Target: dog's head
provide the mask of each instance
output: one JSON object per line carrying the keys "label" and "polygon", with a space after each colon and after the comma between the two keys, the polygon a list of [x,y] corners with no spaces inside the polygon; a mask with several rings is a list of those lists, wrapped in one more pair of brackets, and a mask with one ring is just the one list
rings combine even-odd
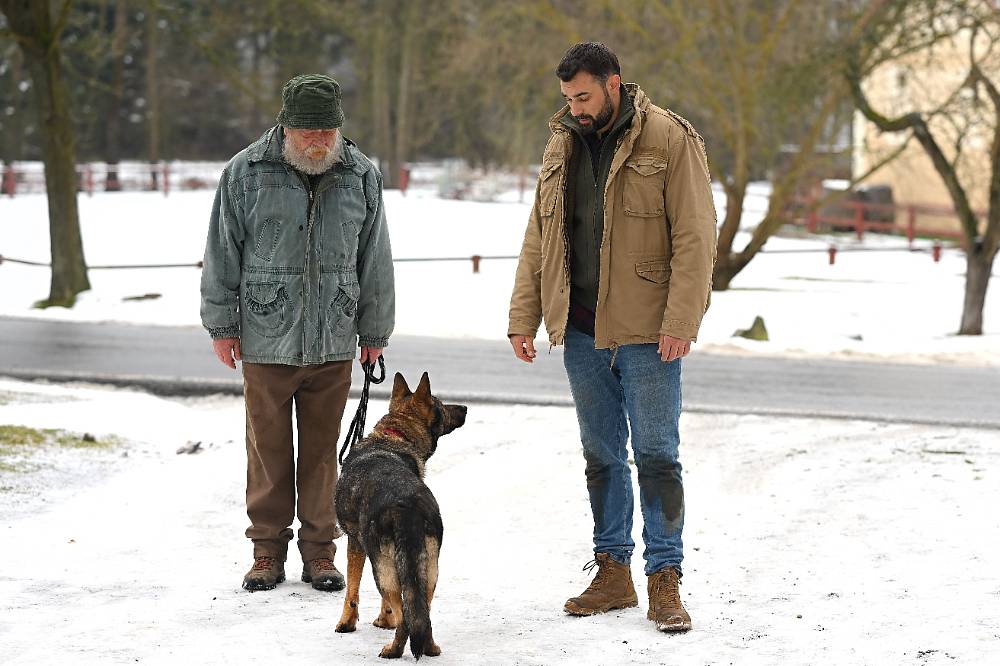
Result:
{"label": "dog's head", "polygon": [[431,393],[429,376],[424,372],[415,391],[411,390],[402,374],[395,373],[392,395],[390,400],[388,417],[395,423],[401,422],[409,436],[416,440],[421,440],[429,437],[430,448],[426,453],[425,460],[435,451],[438,438],[449,433],[465,424],[467,406],[452,404],[445,404]]}

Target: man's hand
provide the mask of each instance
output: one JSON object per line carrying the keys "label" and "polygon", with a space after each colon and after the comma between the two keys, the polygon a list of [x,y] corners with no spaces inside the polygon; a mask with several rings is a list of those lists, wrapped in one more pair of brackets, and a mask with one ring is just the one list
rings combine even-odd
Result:
{"label": "man's hand", "polygon": [[533,343],[533,337],[524,335],[510,335],[509,339],[513,348],[516,357],[521,360],[528,363],[533,363],[533,359],[537,356]]}
{"label": "man's hand", "polygon": [[661,335],[658,347],[658,352],[663,362],[669,362],[686,356],[690,351],[691,341],[673,337],[668,335]]}
{"label": "man's hand", "polygon": [[213,350],[220,361],[231,368],[236,369],[235,361],[241,360],[241,356],[240,339],[236,337],[231,337],[227,338],[213,339]]}
{"label": "man's hand", "polygon": [[383,348],[362,346],[361,349],[360,361],[363,365],[367,363],[374,364],[382,354]]}

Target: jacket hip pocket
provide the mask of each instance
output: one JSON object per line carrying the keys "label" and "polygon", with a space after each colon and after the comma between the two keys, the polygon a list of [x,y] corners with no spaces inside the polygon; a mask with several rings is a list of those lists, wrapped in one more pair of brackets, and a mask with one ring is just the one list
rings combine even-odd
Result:
{"label": "jacket hip pocket", "polygon": [[244,295],[242,302],[245,321],[252,330],[264,337],[280,337],[286,334],[291,327],[292,319],[290,311],[291,306],[285,285],[280,282],[259,282],[246,284]]}
{"label": "jacket hip pocket", "polygon": [[346,283],[339,285],[327,309],[327,321],[330,331],[337,336],[347,335],[354,332],[356,324],[357,305],[361,287],[356,283]]}
{"label": "jacket hip pocket", "polygon": [[624,163],[624,176],[623,209],[626,215],[638,217],[657,217],[665,215],[664,189],[667,161],[659,157],[639,157]]}
{"label": "jacket hip pocket", "polygon": [[646,281],[658,284],[668,284],[670,279],[671,269],[667,260],[655,260],[637,263],[635,266],[636,275]]}

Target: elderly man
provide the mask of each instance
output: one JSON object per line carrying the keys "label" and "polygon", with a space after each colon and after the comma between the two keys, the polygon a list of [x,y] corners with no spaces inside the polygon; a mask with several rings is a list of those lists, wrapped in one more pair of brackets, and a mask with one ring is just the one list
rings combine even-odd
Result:
{"label": "elderly man", "polygon": [[[201,316],[219,360],[233,369],[242,360],[246,416],[248,538],[252,539],[254,563],[242,582],[248,591],[272,589],[285,579],[284,564],[297,506],[299,550],[303,561],[302,580],[321,590],[342,590],[345,581],[333,562],[338,531],[334,506],[339,431],[351,381],[351,365],[359,345],[361,362],[374,362],[386,347],[394,325],[394,285],[391,252],[383,205],[381,175],[365,155],[339,132],[344,120],[339,83],[325,75],[297,75],[284,86],[278,124],[230,160],[221,177],[210,220],[201,287]],[[296,415],[298,456],[293,450],[292,406]]]}
{"label": "elderly man", "polygon": [[594,529],[595,577],[587,590],[564,603],[567,614],[588,615],[638,605],[631,574],[633,495],[627,440],[631,434],[644,526],[642,532],[650,618],[660,631],[685,631],[692,623],[679,597],[684,513],[678,426],[681,403],[681,358],[688,354],[708,305],[715,252],[715,214],[703,141],[687,121],[653,103],[636,84],[623,84],[617,57],[601,43],[580,43],[566,52],[556,71],[566,104],[549,122],[551,134],[543,155],[541,174],[518,265],[511,302],[508,334],[516,357],[530,363],[535,357],[533,340],[543,315],[551,344],[566,344],[563,358],[578,416]]}

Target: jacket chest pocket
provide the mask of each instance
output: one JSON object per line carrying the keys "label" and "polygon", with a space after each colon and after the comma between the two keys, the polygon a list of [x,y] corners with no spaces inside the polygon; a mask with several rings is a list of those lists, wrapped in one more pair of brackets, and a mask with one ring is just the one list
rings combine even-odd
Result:
{"label": "jacket chest pocket", "polygon": [[543,162],[539,178],[539,212],[542,217],[553,216],[562,180],[561,175],[563,163],[562,156],[558,156],[558,161],[554,160]]}
{"label": "jacket chest pocket", "polygon": [[664,191],[667,160],[661,157],[641,156],[625,162],[624,172],[623,209],[626,215],[638,217],[657,217],[665,215]]}

